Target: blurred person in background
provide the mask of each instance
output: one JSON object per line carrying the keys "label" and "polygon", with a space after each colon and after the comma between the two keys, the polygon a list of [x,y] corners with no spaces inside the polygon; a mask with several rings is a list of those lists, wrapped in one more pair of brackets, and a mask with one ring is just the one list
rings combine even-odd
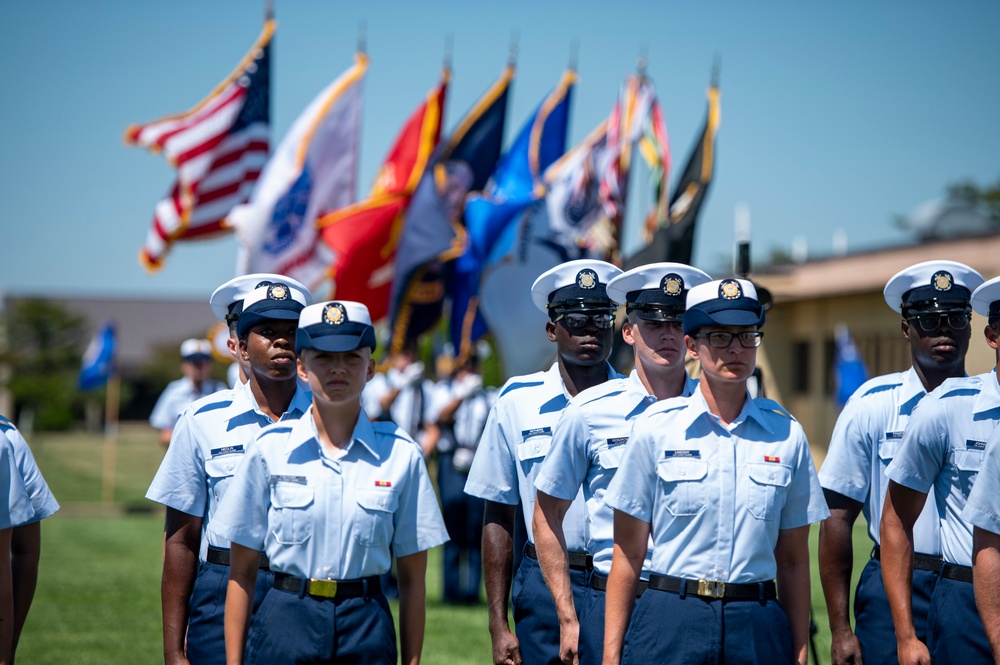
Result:
{"label": "blurred person in background", "polygon": [[160,396],[149,418],[150,424],[159,431],[159,441],[165,448],[169,445],[173,429],[179,415],[194,401],[212,394],[227,387],[221,382],[210,378],[213,364],[211,343],[205,339],[191,339],[184,340],[180,348],[182,378],[169,383]]}

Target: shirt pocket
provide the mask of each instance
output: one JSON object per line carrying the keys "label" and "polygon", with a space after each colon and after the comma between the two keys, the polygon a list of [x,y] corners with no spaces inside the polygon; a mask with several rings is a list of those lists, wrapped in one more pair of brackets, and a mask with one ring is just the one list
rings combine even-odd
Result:
{"label": "shirt pocket", "polygon": [[310,487],[280,483],[271,487],[271,500],[275,515],[273,533],[277,542],[286,545],[301,545],[311,537],[313,528],[310,510],[314,502],[314,489]]}
{"label": "shirt pocket", "polygon": [[878,448],[878,455],[883,475],[885,471],[894,458],[898,453],[900,449],[902,441],[900,438],[883,438],[879,439]]}
{"label": "shirt pocket", "polygon": [[237,455],[233,454],[210,458],[205,463],[205,467],[208,486],[216,502],[221,500],[236,470],[243,458],[242,454]]}
{"label": "shirt pocket", "polygon": [[399,498],[396,490],[389,488],[370,489],[355,489],[357,505],[353,533],[356,540],[362,545],[369,547],[383,547],[388,545],[393,532],[393,517],[398,507]]}
{"label": "shirt pocket", "polygon": [[750,513],[756,518],[762,520],[774,520],[780,516],[792,477],[792,470],[790,466],[777,463],[749,463],[746,468],[749,479],[748,488],[747,506]]}
{"label": "shirt pocket", "polygon": [[620,465],[625,448],[624,444],[613,447],[610,447],[598,452],[598,457],[599,464],[602,469],[612,470],[617,469]]}
{"label": "shirt pocket", "polygon": [[707,463],[697,458],[668,458],[658,461],[657,472],[663,494],[664,505],[672,516],[696,516],[706,508],[708,489],[705,481],[708,469]]}
{"label": "shirt pocket", "polygon": [[956,469],[959,484],[965,496],[968,497],[982,464],[984,454],[984,450],[974,449],[965,449],[967,450],[956,449],[954,452],[954,462]]}

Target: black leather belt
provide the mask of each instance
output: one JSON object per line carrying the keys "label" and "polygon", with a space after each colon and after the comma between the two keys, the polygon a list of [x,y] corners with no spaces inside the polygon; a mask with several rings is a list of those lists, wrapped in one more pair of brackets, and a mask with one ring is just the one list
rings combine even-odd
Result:
{"label": "black leather belt", "polygon": [[[941,556],[927,555],[929,554],[913,553],[913,569],[927,571],[936,572],[940,571],[942,564],[942,560]],[[876,560],[880,560],[880,546],[876,545],[873,550],[871,557]]]}
{"label": "black leather belt", "polygon": [[969,583],[973,583],[973,572],[971,567],[948,563],[944,563],[941,569],[941,577],[948,579]]}
{"label": "black leather belt", "polygon": [[649,579],[648,588],[683,595],[692,595],[708,598],[720,598],[734,600],[762,600],[777,599],[776,588],[773,580],[757,583],[727,583],[715,580],[693,579],[686,579],[670,576],[651,574]]}
{"label": "black leather belt", "polygon": [[[606,592],[608,587],[608,577],[607,577],[595,572],[591,577],[590,585],[593,589]],[[636,597],[641,596],[648,586],[648,581],[640,579],[637,588]]]}
{"label": "black leather belt", "polygon": [[379,576],[373,576],[359,579],[347,580],[304,579],[281,573],[276,573],[274,578],[273,587],[277,590],[299,594],[301,596],[308,595],[319,598],[353,598],[370,596],[381,593],[381,585]]}
{"label": "black leather belt", "polygon": [[[206,559],[209,563],[226,566],[230,566],[230,550],[226,549],[209,546]],[[269,569],[269,561],[265,552],[260,552],[259,569]]]}
{"label": "black leather belt", "polygon": [[[571,551],[567,552],[569,568],[576,570],[589,571],[593,569],[593,557],[588,553]],[[535,547],[531,542],[526,545],[525,554],[531,558],[537,560],[537,551]]]}

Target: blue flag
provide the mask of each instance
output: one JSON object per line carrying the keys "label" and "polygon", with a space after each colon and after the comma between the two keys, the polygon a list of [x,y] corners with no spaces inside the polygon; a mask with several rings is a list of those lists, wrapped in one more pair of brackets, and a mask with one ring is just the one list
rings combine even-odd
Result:
{"label": "blue flag", "polygon": [[575,72],[567,71],[557,86],[538,107],[524,125],[510,148],[497,165],[486,191],[470,196],[466,201],[464,213],[467,242],[463,253],[451,265],[448,286],[451,303],[450,336],[460,362],[471,351],[472,345],[486,334],[488,327],[478,308],[480,280],[483,267],[502,238],[514,238],[509,231],[524,210],[544,195],[542,173],[565,153],[571,92],[576,79]]}
{"label": "blue flag", "polygon": [[114,325],[109,322],[94,337],[89,344],[84,354],[79,377],[79,388],[86,391],[99,388],[106,384],[113,369],[116,350],[116,338]]}
{"label": "blue flag", "polygon": [[834,373],[836,388],[836,398],[839,405],[843,406],[854,393],[868,378],[868,372],[845,324],[838,324],[835,331],[835,346]]}

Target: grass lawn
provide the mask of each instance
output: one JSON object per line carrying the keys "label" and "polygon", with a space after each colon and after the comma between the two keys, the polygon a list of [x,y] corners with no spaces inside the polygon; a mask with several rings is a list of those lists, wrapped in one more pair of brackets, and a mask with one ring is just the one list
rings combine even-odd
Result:
{"label": "grass lawn", "polygon": [[[38,587],[18,651],[18,663],[36,665],[115,665],[138,665],[162,663],[159,596],[163,513],[142,497],[163,455],[153,431],[144,425],[123,425],[118,442],[113,503],[102,503],[102,437],[80,434],[33,434],[30,441],[38,463],[63,509],[43,523],[43,550]],[[491,660],[485,607],[450,607],[441,603],[441,548],[429,552],[427,623],[423,661],[433,665],[483,665]],[[814,620],[819,630],[815,637],[821,663],[829,663],[829,631],[815,560],[817,530],[814,526],[810,545],[813,559],[812,590]],[[856,556],[855,577],[859,575],[870,549],[862,520],[855,529]]]}

